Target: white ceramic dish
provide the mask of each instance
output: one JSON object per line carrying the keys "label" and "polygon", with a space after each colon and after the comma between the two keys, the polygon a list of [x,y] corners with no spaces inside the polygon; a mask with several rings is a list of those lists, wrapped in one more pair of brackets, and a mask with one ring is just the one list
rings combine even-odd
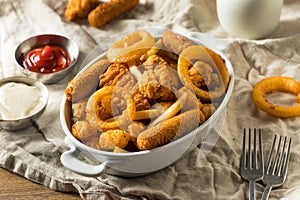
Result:
{"label": "white ceramic dish", "polygon": [[[61,103],[60,116],[62,127],[66,135],[65,142],[71,149],[61,154],[61,163],[67,168],[77,173],[89,176],[95,176],[99,175],[105,171],[110,174],[129,177],[145,175],[157,171],[166,167],[175,162],[191,150],[195,148],[210,131],[218,123],[223,123],[219,121],[224,115],[227,103],[230,98],[233,89],[234,81],[234,75],[231,63],[230,62],[221,51],[216,48],[220,43],[213,39],[203,34],[191,33],[188,37],[198,44],[204,44],[204,42],[200,42],[199,37],[201,41],[209,41],[209,45],[205,45],[218,53],[225,60],[230,78],[229,86],[226,94],[221,104],[213,115],[203,124],[196,129],[182,137],[163,146],[150,150],[128,153],[116,153],[94,149],[85,145],[76,139],[70,132],[71,122],[71,102],[67,102],[65,95]],[[80,160],[77,156],[79,152],[83,153],[88,158],[101,163],[94,165],[88,164]],[[161,37],[164,30],[160,29],[145,29],[148,31],[155,37]],[[83,72],[93,63],[100,58],[105,56],[104,53],[91,61],[79,72],[79,74]],[[119,36],[109,41],[114,41],[121,36]]]}
{"label": "white ceramic dish", "polygon": [[224,30],[233,36],[238,37],[252,39],[260,39],[265,37],[272,33],[276,28],[280,20],[281,11],[283,3],[283,0],[275,0],[271,2],[267,0],[217,0],[217,12],[220,23]]}

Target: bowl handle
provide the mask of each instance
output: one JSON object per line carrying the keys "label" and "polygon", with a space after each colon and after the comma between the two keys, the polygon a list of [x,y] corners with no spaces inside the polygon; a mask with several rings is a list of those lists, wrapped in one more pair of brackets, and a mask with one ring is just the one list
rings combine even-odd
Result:
{"label": "bowl handle", "polygon": [[227,45],[223,42],[220,40],[216,38],[200,32],[189,32],[188,35],[188,37],[190,37],[201,42],[204,45],[211,46],[209,47],[214,47],[218,50],[223,52],[227,49]]}
{"label": "bowl handle", "polygon": [[76,147],[72,144],[71,143],[67,137],[65,137],[65,142],[70,148],[71,149],[61,154],[60,160],[64,167],[65,167],[79,174],[81,174],[87,176],[97,176],[102,174],[105,170],[109,164],[118,164],[126,162],[122,160],[107,160],[103,162],[99,165],[91,165],[84,162],[78,159],[77,156],[78,151]]}

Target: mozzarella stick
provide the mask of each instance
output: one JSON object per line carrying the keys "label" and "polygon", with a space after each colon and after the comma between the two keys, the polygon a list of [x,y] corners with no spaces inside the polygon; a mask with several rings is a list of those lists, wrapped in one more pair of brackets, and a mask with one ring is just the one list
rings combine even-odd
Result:
{"label": "mozzarella stick", "polygon": [[104,3],[99,5],[93,10],[89,13],[88,18],[89,23],[93,26],[98,27],[99,27],[117,17],[136,6],[139,2],[139,0],[112,0],[112,1]]}
{"label": "mozzarella stick", "polygon": [[170,31],[164,31],[162,41],[163,39],[163,44],[172,52],[178,55],[186,48],[190,46],[196,45],[191,41],[191,40],[186,37],[182,35],[180,35]]}
{"label": "mozzarella stick", "polygon": [[100,60],[99,60],[93,64],[85,71],[81,74],[73,79],[67,86],[65,90],[66,99],[73,102],[77,102],[87,97],[96,90],[99,80],[99,76],[106,70],[110,63],[107,59],[102,59]]}
{"label": "mozzarella stick", "polygon": [[172,141],[172,139],[184,133],[187,133],[198,127],[200,122],[199,117],[199,110],[195,109],[196,110],[191,110],[171,118],[147,129],[139,134],[137,138],[137,146],[139,150],[147,150],[155,148],[163,145],[168,143]]}
{"label": "mozzarella stick", "polygon": [[99,3],[98,0],[70,0],[67,5],[65,12],[65,17],[70,20],[72,20],[76,18],[77,17],[83,18],[87,17],[89,12],[95,8]]}

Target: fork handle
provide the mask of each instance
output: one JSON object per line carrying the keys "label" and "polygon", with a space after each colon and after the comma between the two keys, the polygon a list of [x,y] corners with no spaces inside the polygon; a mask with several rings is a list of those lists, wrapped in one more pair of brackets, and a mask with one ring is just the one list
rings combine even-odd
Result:
{"label": "fork handle", "polygon": [[256,199],[255,186],[255,181],[249,181],[249,200],[255,200]]}
{"label": "fork handle", "polygon": [[267,200],[269,197],[269,195],[272,189],[272,185],[266,185],[266,186],[263,193],[261,200]]}

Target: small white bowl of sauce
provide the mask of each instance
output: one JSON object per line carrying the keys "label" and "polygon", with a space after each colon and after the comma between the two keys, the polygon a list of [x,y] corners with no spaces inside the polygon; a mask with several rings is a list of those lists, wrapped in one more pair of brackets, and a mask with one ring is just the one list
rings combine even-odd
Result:
{"label": "small white bowl of sauce", "polygon": [[25,128],[32,125],[33,121],[43,113],[47,104],[48,98],[48,90],[46,86],[41,82],[31,78],[25,77],[13,77],[5,78],[0,80],[0,127],[7,130],[16,130],[20,129]]}
{"label": "small white bowl of sauce", "polygon": [[76,63],[79,54],[79,50],[75,42],[68,38],[60,35],[50,34],[44,34],[31,37],[22,42],[16,49],[15,54],[15,58],[18,64],[19,70],[25,75],[39,80],[47,84],[51,84],[61,80],[71,73],[70,72]]}

